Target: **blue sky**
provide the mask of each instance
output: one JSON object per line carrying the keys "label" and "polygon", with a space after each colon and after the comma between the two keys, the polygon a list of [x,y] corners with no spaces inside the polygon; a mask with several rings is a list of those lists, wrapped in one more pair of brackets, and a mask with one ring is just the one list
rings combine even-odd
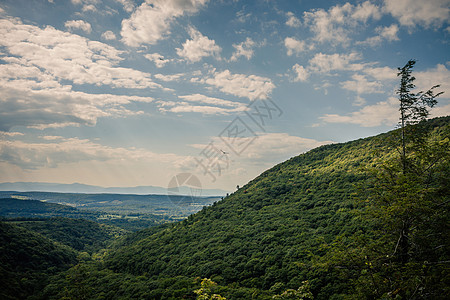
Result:
{"label": "blue sky", "polygon": [[439,91],[444,91],[432,116],[450,115],[450,23],[450,0],[314,1],[100,0],[0,0],[0,182],[30,181],[68,183],[76,182],[104,186],[167,185],[174,175],[190,172],[200,179],[203,187],[230,190],[247,182],[271,166],[322,144],[347,141],[380,133],[394,128],[398,120],[398,103],[395,93],[398,83],[395,72],[410,59],[418,60],[414,72],[418,89],[427,89],[436,84],[441,84]]}

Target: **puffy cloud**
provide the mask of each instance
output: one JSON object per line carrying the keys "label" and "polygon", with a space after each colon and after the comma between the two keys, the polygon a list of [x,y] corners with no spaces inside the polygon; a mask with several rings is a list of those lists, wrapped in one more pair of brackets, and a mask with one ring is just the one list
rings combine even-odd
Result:
{"label": "puffy cloud", "polygon": [[350,40],[349,36],[356,28],[364,23],[371,18],[376,20],[381,18],[380,8],[367,1],[357,5],[353,5],[347,2],[343,5],[337,5],[332,7],[327,11],[319,9],[304,13],[304,18],[305,22],[315,34],[315,39],[320,42],[330,42],[336,44],[347,44]]}
{"label": "puffy cloud", "polygon": [[75,5],[80,5],[82,6],[82,10],[83,12],[92,11],[94,12],[97,11],[96,5],[100,3],[100,0],[71,0],[71,2]]}
{"label": "puffy cloud", "polygon": [[177,48],[177,54],[181,57],[191,62],[198,62],[204,57],[210,56],[214,56],[218,58],[221,51],[221,48],[217,45],[216,45],[214,40],[210,40],[208,37],[204,36],[196,29],[191,27],[189,30],[191,40],[187,40],[183,45],[183,49]]}
{"label": "puffy cloud", "polygon": [[117,2],[122,4],[125,11],[130,13],[131,12],[134,10],[134,2],[131,0],[114,0]]}
{"label": "puffy cloud", "polygon": [[161,68],[165,66],[165,64],[172,61],[172,59],[165,59],[164,56],[158,53],[151,53],[153,54],[148,54],[144,55],[144,57],[153,62],[154,62],[157,68]]}
{"label": "puffy cloud", "polygon": [[222,92],[241,97],[245,97],[251,100],[259,99],[267,99],[275,86],[269,78],[259,76],[255,75],[233,74],[228,70],[220,72],[214,72],[212,77],[200,80],[199,82],[205,83],[219,88]]}
{"label": "puffy cloud", "polygon": [[297,54],[305,50],[305,42],[303,41],[299,41],[293,38],[289,37],[288,37],[284,39],[284,44],[287,49],[287,55],[290,56],[294,54]]}
{"label": "puffy cloud", "polygon": [[362,70],[362,71],[367,74],[376,79],[377,80],[383,80],[381,81],[390,80],[388,81],[396,80],[398,71],[399,70],[388,67],[367,67]]}
{"label": "puffy cloud", "polygon": [[43,73],[48,74],[59,80],[68,80],[76,84],[84,84],[107,85],[120,88],[161,88],[161,86],[153,82],[150,78],[151,74],[128,68],[124,68],[116,66],[122,59],[120,56],[123,52],[103,43],[89,40],[81,36],[60,31],[49,26],[44,29],[30,25],[26,25],[14,19],[2,19],[0,23],[0,46],[4,47],[9,54],[18,58],[7,57],[2,60],[15,60],[16,66],[39,67]]}
{"label": "puffy cloud", "polygon": [[83,31],[89,34],[92,30],[91,26],[89,23],[82,20],[72,20],[70,21],[66,21],[65,24],[64,24],[66,28],[71,29],[78,29]]}
{"label": "puffy cloud", "polygon": [[328,123],[342,123],[355,124],[359,125],[363,127],[374,127],[378,126],[385,125],[391,126],[397,123],[399,119],[398,104],[398,100],[395,98],[390,98],[386,101],[379,102],[373,105],[368,105],[364,107],[359,111],[353,112],[348,115],[326,114],[320,118]]}
{"label": "puffy cloud", "polygon": [[360,54],[353,52],[349,54],[339,54],[337,53],[329,55],[329,54],[318,53],[310,60],[310,64],[309,69],[316,72],[323,73],[328,73],[331,71],[358,71],[364,69],[364,64],[354,63],[352,62],[360,59]]}
{"label": "puffy cloud", "polygon": [[383,93],[384,91],[382,89],[383,87],[381,83],[374,81],[368,81],[366,77],[363,75],[357,74],[352,75],[352,80],[350,80],[342,82],[341,84],[343,88],[358,93],[358,95],[363,94],[379,93]]}
{"label": "puffy cloud", "polygon": [[251,48],[255,46],[255,43],[251,38],[247,37],[245,41],[241,43],[237,44],[233,44],[233,46],[236,50],[235,51],[230,59],[230,61],[237,61],[238,58],[242,56],[250,60],[253,55],[254,51],[254,50]]}
{"label": "puffy cloud", "polygon": [[134,102],[151,102],[153,99],[149,97],[125,96],[106,94],[91,94],[73,91],[67,86],[59,86],[54,82],[45,82],[46,87],[37,82],[30,79],[20,79],[22,80],[5,81],[0,79],[0,93],[2,100],[0,104],[0,130],[7,131],[16,126],[26,126],[41,129],[52,127],[57,127],[87,125],[95,125],[99,117],[121,117],[143,113],[139,111],[131,111],[126,108],[127,104]]}
{"label": "puffy cloud", "polygon": [[296,64],[292,67],[292,68],[296,75],[294,79],[294,81],[302,81],[302,82],[306,81],[309,77],[310,75],[308,71],[303,66]]}
{"label": "puffy cloud", "polygon": [[288,18],[287,22],[286,20],[286,25],[296,28],[300,26],[301,24],[299,19],[291,12],[287,12],[286,15]]}
{"label": "puffy cloud", "polygon": [[107,31],[105,32],[100,36],[104,39],[107,40],[114,40],[116,39],[116,35],[111,31]]}
{"label": "puffy cloud", "polygon": [[356,43],[358,44],[374,46],[378,45],[384,40],[390,41],[394,41],[399,40],[398,36],[397,35],[399,29],[397,24],[392,24],[391,26],[387,27],[378,27],[377,26],[376,31],[378,35],[368,38],[364,41]]}
{"label": "puffy cloud", "polygon": [[407,0],[385,0],[384,3],[385,4],[384,9],[393,16],[398,19],[401,25],[408,26],[412,26],[421,25],[427,27],[433,26],[440,27],[450,19],[450,0],[429,0],[425,1]]}
{"label": "puffy cloud", "polygon": [[417,90],[421,90],[424,91],[429,89],[436,84],[441,86],[435,91],[443,91],[444,93],[437,99],[446,99],[450,98],[450,71],[445,65],[439,64],[434,68],[425,71],[421,71],[415,72],[414,76],[417,78],[415,82],[417,86]]}
{"label": "puffy cloud", "polygon": [[80,36],[60,31],[50,27],[43,29],[30,25],[25,25],[16,20],[4,19],[0,21],[0,45],[5,53],[1,60],[6,63],[0,64],[0,130],[6,131],[15,126],[23,126],[40,128],[88,125],[94,125],[99,117],[119,117],[142,113],[138,111],[131,111],[125,107],[132,102],[148,102],[153,100],[149,97],[140,97],[105,94],[93,94],[73,91],[72,86],[67,83],[61,84],[62,80],[78,84],[108,85],[112,87],[137,88],[156,87],[160,86],[150,80],[150,74],[127,68],[122,68],[115,66],[123,59],[119,56],[123,53],[112,47],[102,43],[88,40]]}
{"label": "puffy cloud", "polygon": [[192,14],[196,12],[209,1],[207,0],[149,0],[142,3],[133,13],[130,18],[122,21],[122,28],[121,33],[123,42],[130,46],[139,46],[143,44],[154,44],[158,41],[166,36],[170,33],[170,28],[171,24],[175,19],[184,15],[185,14]]}

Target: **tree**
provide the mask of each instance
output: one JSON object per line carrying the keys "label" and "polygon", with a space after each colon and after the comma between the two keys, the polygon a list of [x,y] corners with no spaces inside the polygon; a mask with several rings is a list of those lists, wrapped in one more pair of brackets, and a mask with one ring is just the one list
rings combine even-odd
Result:
{"label": "tree", "polygon": [[201,288],[197,290],[194,291],[195,294],[197,294],[197,300],[226,300],[226,298],[218,294],[211,294],[213,289],[217,284],[213,281],[211,279],[205,278],[201,280]]}
{"label": "tree", "polygon": [[[401,68],[397,68],[400,72],[396,75],[401,77],[400,86],[396,93],[399,95],[400,106],[399,110],[400,110],[401,141],[402,149],[401,155],[403,172],[406,172],[407,166],[407,151],[406,147],[408,140],[407,132],[408,126],[413,125],[425,120],[428,117],[429,113],[427,106],[431,108],[437,104],[436,98],[444,92],[440,92],[434,95],[434,89],[438,88],[441,85],[436,85],[425,92],[421,91],[415,94],[412,90],[416,87],[414,83],[416,78],[412,75],[412,69],[417,61],[413,60],[409,60],[405,66]],[[414,135],[410,137],[420,138],[420,136]]]}
{"label": "tree", "polygon": [[376,236],[373,241],[365,241],[364,252],[365,273],[359,280],[360,286],[369,283],[373,287],[372,292],[376,297],[407,297],[412,299],[420,297],[440,297],[445,294],[440,284],[443,274],[448,271],[448,229],[449,207],[448,203],[450,170],[450,145],[449,141],[450,133],[448,124],[442,128],[428,128],[425,121],[429,113],[428,109],[437,104],[436,98],[443,92],[435,94],[433,90],[440,86],[438,84],[425,92],[413,93],[415,77],[411,73],[416,61],[410,60],[403,68],[399,68],[400,86],[397,91],[400,103],[400,141],[394,146],[400,154],[384,160],[384,162],[370,171],[370,176],[365,220],[374,225]]}
{"label": "tree", "polygon": [[340,236],[332,243],[323,260],[326,266],[333,266],[333,270],[351,283],[348,292],[356,299],[448,299],[450,292],[448,281],[450,277],[450,229],[448,220],[450,219],[450,124],[444,118],[442,122],[425,122],[431,108],[437,103],[436,98],[443,93],[434,93],[437,85],[425,92],[414,93],[415,86],[412,71],[415,61],[410,60],[403,68],[399,68],[400,86],[397,92],[399,98],[400,128],[385,139],[378,165],[366,167],[368,179],[361,187],[357,197],[360,205],[354,219],[360,222],[359,229],[350,236]]}
{"label": "tree", "polygon": [[289,289],[278,295],[275,295],[271,298],[276,299],[284,299],[289,300],[287,299],[296,300],[312,300],[314,299],[313,295],[310,290],[310,286],[308,281],[303,281],[302,284],[297,290],[293,289]]}

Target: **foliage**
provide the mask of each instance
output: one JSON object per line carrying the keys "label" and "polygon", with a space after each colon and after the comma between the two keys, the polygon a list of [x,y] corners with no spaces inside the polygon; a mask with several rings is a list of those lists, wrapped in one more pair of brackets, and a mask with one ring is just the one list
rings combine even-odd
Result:
{"label": "foliage", "polygon": [[59,218],[29,219],[22,221],[18,220],[9,222],[41,234],[53,240],[66,245],[78,251],[85,251],[91,254],[107,247],[110,241],[117,239],[124,235],[128,232],[115,226],[100,224],[89,220],[64,218],[58,217]]}
{"label": "foliage", "polygon": [[205,278],[201,280],[201,285],[200,289],[195,290],[194,293],[197,294],[197,300],[226,300],[226,298],[221,296],[218,294],[214,294],[212,291],[217,284],[210,279],[206,278]]}
{"label": "foliage", "polygon": [[401,122],[400,135],[393,135],[388,141],[394,150],[394,155],[384,158],[375,166],[368,166],[368,180],[362,184],[358,196],[363,204],[358,215],[361,219],[360,230],[351,235],[340,235],[330,247],[330,251],[321,261],[334,267],[334,271],[347,278],[353,283],[353,295],[358,299],[421,299],[425,298],[440,299],[447,299],[450,293],[449,285],[450,255],[449,201],[450,189],[450,127],[448,123],[438,127],[429,126],[433,123],[425,121],[429,108],[436,104],[436,98],[440,93],[435,95],[432,88],[426,92],[412,93],[415,78],[410,74],[415,61],[410,61],[400,70],[401,82],[398,92],[400,102]]}
{"label": "foliage", "polygon": [[313,295],[310,291],[310,287],[308,281],[303,281],[301,286],[296,290],[292,289],[289,289],[283,292],[282,294],[273,296],[273,299],[284,299],[301,300],[305,300],[310,299],[310,300],[314,299]]}
{"label": "foliage", "polygon": [[70,267],[70,265],[76,262],[76,252],[68,247],[54,242],[47,238],[39,234],[16,225],[0,222],[0,299],[23,299],[34,296],[48,284],[48,277]]}

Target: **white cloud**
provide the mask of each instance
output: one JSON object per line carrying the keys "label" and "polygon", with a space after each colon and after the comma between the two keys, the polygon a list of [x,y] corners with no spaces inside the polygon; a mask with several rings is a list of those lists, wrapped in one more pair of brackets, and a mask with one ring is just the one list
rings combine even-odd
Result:
{"label": "white cloud", "polygon": [[439,64],[435,68],[424,71],[418,71],[413,74],[416,78],[415,84],[417,85],[417,90],[425,91],[429,89],[436,84],[441,86],[435,90],[445,92],[437,99],[446,99],[450,98],[450,71],[445,65]]}
{"label": "white cloud", "polygon": [[218,107],[214,106],[202,105],[193,105],[189,103],[185,102],[170,102],[160,108],[161,112],[184,113],[200,113],[206,115],[227,115],[245,110],[246,109],[228,108]]}
{"label": "white cloud", "polygon": [[153,54],[148,54],[144,55],[144,57],[153,62],[154,62],[157,68],[161,68],[165,66],[165,64],[172,61],[172,59],[165,59],[164,56],[158,53],[151,53]]}
{"label": "white cloud", "polygon": [[364,22],[367,22],[371,17],[375,20],[380,20],[381,16],[380,8],[369,1],[366,1],[353,7],[351,18],[357,20]]}
{"label": "white cloud", "polygon": [[125,11],[130,13],[131,12],[134,10],[134,2],[131,0],[114,0],[117,2],[122,4]]}
{"label": "white cloud", "polygon": [[65,24],[64,24],[66,28],[71,29],[78,29],[83,31],[89,34],[92,30],[91,26],[89,23],[82,20],[72,20],[70,21],[66,21]]}
{"label": "white cloud", "polygon": [[165,82],[172,81],[177,81],[186,74],[182,73],[179,73],[177,74],[172,74],[168,75],[160,74],[155,74],[154,77],[163,81],[167,81]]}
{"label": "white cloud", "polygon": [[380,8],[366,0],[363,4],[353,5],[347,2],[343,5],[337,5],[332,7],[327,11],[321,9],[317,9],[310,12],[304,12],[304,18],[305,22],[315,34],[315,40],[322,43],[325,42],[330,42],[334,44],[341,44],[346,45],[350,40],[350,34],[356,30],[371,18],[377,20],[381,18]]}
{"label": "white cloud", "polygon": [[189,34],[192,40],[188,40],[182,45],[183,49],[177,48],[177,54],[181,57],[191,62],[196,62],[200,61],[204,57],[213,56],[220,59],[220,53],[222,49],[217,45],[216,45],[214,40],[210,40],[208,37],[204,36],[196,29],[191,27],[189,30]]}
{"label": "white cloud", "polygon": [[193,94],[189,95],[177,96],[181,99],[191,102],[196,102],[208,104],[212,105],[230,107],[234,108],[238,108],[247,107],[243,103],[226,100],[221,99],[200,94]]}
{"label": "white cloud", "polygon": [[305,50],[305,42],[303,41],[299,41],[293,38],[289,37],[288,37],[284,39],[284,44],[287,49],[287,55],[290,56],[294,54],[297,54]]}
{"label": "white cloud", "polygon": [[352,80],[345,81],[341,83],[341,86],[345,89],[356,92],[359,95],[364,94],[381,93],[385,92],[382,89],[383,87],[381,83],[374,81],[368,81],[366,77],[363,75],[357,74],[352,75]]}
{"label": "white cloud", "polygon": [[90,11],[94,12],[97,11],[96,5],[100,3],[100,0],[71,0],[71,2],[75,5],[82,5],[82,11],[85,12]]}
{"label": "white cloud", "polygon": [[20,132],[10,132],[0,131],[0,136],[3,137],[8,137],[23,136],[24,134]]}
{"label": "white cloud", "polygon": [[430,117],[433,117],[450,116],[450,104],[443,105],[439,105],[439,103],[437,106],[430,110]]}
{"label": "white cloud", "polygon": [[387,27],[378,27],[377,26],[376,31],[378,35],[368,38],[364,41],[360,42],[357,42],[357,44],[364,44],[368,45],[373,46],[379,45],[383,40],[391,41],[395,41],[399,40],[398,36],[397,35],[399,29],[397,24],[392,24],[391,26]]}
{"label": "white cloud", "polygon": [[331,71],[358,71],[364,69],[364,64],[354,63],[352,62],[356,60],[360,60],[361,56],[357,53],[353,52],[349,54],[337,54],[339,53],[329,55],[329,54],[318,53],[310,60],[309,65],[310,63],[309,69],[315,72],[324,73],[328,73]]}
{"label": "white cloud", "polygon": [[[128,148],[115,148],[95,143],[86,139],[69,138],[67,139],[59,139],[54,142],[36,143],[31,143],[20,141],[0,141],[0,162],[6,162],[26,170],[31,170],[46,167],[55,168],[62,164],[73,163],[77,163],[85,161],[98,161],[102,162],[111,161],[120,161],[124,159],[134,162],[138,162],[142,164],[154,162],[173,163],[186,159],[186,157],[169,153],[165,154],[159,154],[144,149]],[[47,141],[52,141],[52,139],[44,139]]]}
{"label": "white cloud", "polygon": [[150,79],[151,74],[128,68],[118,67],[118,63],[123,60],[121,56],[122,51],[103,43],[89,40],[81,36],[61,31],[49,26],[43,29],[30,25],[25,25],[14,19],[2,19],[0,23],[0,43],[12,57],[3,57],[3,60],[10,62],[14,60],[15,64],[9,67],[17,66],[36,67],[41,68],[43,73],[50,75],[56,80],[68,80],[76,84],[85,84],[106,85],[119,88],[162,88]]}
{"label": "white cloud", "polygon": [[294,79],[294,81],[302,81],[302,82],[306,81],[309,77],[310,75],[308,71],[303,66],[296,64],[292,67],[292,68],[296,75]]}
{"label": "white cloud", "polygon": [[221,72],[214,72],[212,77],[200,80],[200,82],[208,84],[219,88],[222,92],[241,97],[246,97],[252,100],[259,99],[267,99],[275,86],[269,78],[259,76],[255,75],[233,74],[228,70]]}
{"label": "white cloud", "polygon": [[207,0],[186,0],[182,1],[178,0],[148,0],[141,4],[133,13],[130,18],[122,21],[122,28],[121,33],[124,43],[130,46],[139,46],[143,44],[154,44],[161,39],[170,34],[170,28],[171,24],[175,19],[184,15],[185,14],[191,14],[195,13],[209,1]]}
{"label": "white cloud", "polygon": [[143,113],[140,111],[130,111],[126,106],[133,102],[150,102],[154,100],[150,97],[124,96],[108,94],[91,94],[72,91],[70,86],[57,86],[57,83],[45,82],[46,86],[30,79],[24,79],[8,81],[0,79],[0,93],[2,100],[0,104],[0,130],[7,131],[16,126],[24,126],[42,129],[56,127],[87,125],[91,126],[96,124],[98,118],[103,117],[122,117]]}
{"label": "white cloud", "polygon": [[286,20],[286,25],[290,26],[291,27],[298,28],[301,24],[299,19],[291,12],[287,12],[286,15],[288,18],[287,22]]}
{"label": "white cloud", "polygon": [[367,74],[376,79],[376,80],[387,81],[385,80],[392,81],[396,80],[397,76],[398,70],[388,67],[365,67],[362,71]]}
{"label": "white cloud", "polygon": [[391,126],[397,123],[399,118],[398,105],[398,100],[392,97],[385,101],[379,102],[373,105],[369,105],[364,107],[359,111],[353,112],[348,115],[326,114],[320,118],[328,123],[340,123],[355,124],[359,125],[363,127],[374,127],[378,126],[385,125]]}
{"label": "white cloud", "polygon": [[251,38],[247,37],[245,41],[241,43],[237,44],[233,44],[233,46],[236,50],[232,55],[232,56],[229,61],[237,61],[238,58],[242,56],[250,60],[253,55],[254,51],[254,50],[251,48],[255,46],[255,43]]}
{"label": "white cloud", "polygon": [[177,97],[185,101],[180,102],[170,101],[158,102],[161,111],[165,112],[169,111],[175,113],[192,112],[204,114],[209,115],[228,115],[234,113],[241,112],[247,110],[247,106],[243,103],[226,100],[208,96],[200,94],[193,94],[180,96]]}
{"label": "white cloud", "polygon": [[107,40],[114,40],[116,39],[116,35],[111,31],[107,31],[105,32],[100,36],[104,39]]}
{"label": "white cloud", "polygon": [[384,9],[393,16],[398,19],[401,25],[413,27],[417,25],[421,25],[427,27],[433,26],[440,27],[450,19],[450,0],[429,0],[425,1],[409,0],[384,0]]}

